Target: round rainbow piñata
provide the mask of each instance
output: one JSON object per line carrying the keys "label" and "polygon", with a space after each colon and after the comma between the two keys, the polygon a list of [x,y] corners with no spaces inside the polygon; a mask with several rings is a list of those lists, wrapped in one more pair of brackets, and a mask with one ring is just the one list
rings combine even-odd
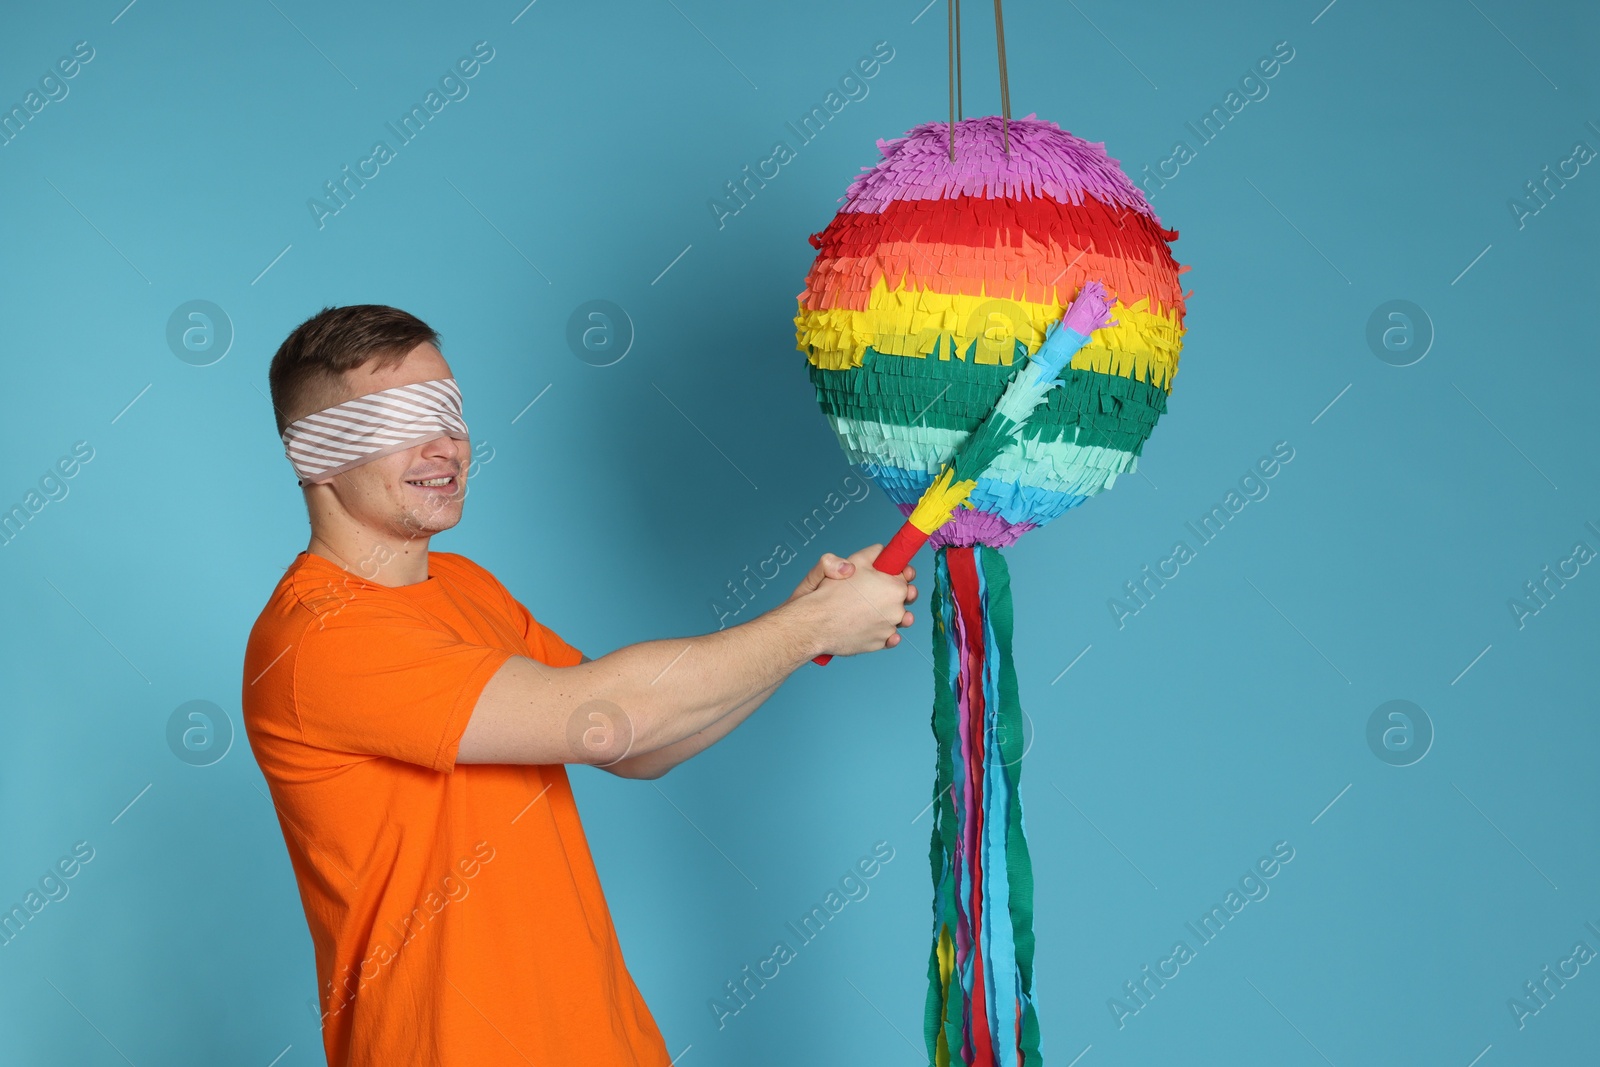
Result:
{"label": "round rainbow pi\u00f1ata", "polygon": [[1001,549],[1131,473],[1168,400],[1182,344],[1185,297],[1168,244],[1177,238],[1103,148],[1031,116],[1004,126],[999,116],[967,119],[951,126],[934,121],[879,145],[883,159],[854,180],[836,217],[810,241],[818,249],[794,323],[819,401],[851,462],[883,490],[909,520],[878,558],[879,569],[896,572],[930,533],[935,552],[933,600],[936,766],[930,858],[935,889],[924,1035],[934,1066],[1035,1067],[1041,1063],[1039,1025],[1033,995],[1033,882],[1019,792],[1024,726],[1011,650],[1013,598]]}
{"label": "round rainbow pi\u00f1ata", "polygon": [[1172,387],[1183,336],[1184,297],[1168,244],[1178,233],[1164,229],[1145,197],[1103,149],[1031,116],[1009,122],[1010,156],[1004,155],[1000,117],[971,118],[955,124],[955,163],[948,161],[948,124],[933,121],[879,145],[883,159],[852,182],[836,217],[810,241],[818,249],[796,317],[798,346],[808,357],[819,400],[849,458],[907,514],[945,461],[994,406],[1020,357],[1034,351],[1086,279],[1099,279],[1115,299],[1112,312],[1119,325],[1098,330],[1036,412],[933,544],[1005,546],[1131,473]]}

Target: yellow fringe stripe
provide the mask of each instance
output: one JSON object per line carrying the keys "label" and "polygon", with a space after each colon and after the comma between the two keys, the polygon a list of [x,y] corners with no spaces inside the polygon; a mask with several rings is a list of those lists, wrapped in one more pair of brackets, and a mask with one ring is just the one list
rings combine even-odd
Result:
{"label": "yellow fringe stripe", "polygon": [[942,989],[940,1023],[936,1045],[935,1067],[950,1067],[951,1057],[943,1022],[947,1012],[954,966],[954,948],[947,926],[941,925],[938,946],[938,955]]}
{"label": "yellow fringe stripe", "polygon": [[[801,308],[796,318],[798,346],[819,369],[842,370],[861,366],[868,346],[881,353],[927,359],[937,348],[940,359],[951,359],[951,340],[958,354],[979,342],[970,357],[979,364],[1012,364],[1014,338],[1021,341],[1030,354],[1038,349],[1049,326],[1060,319],[1065,305],[1032,303],[1008,298],[939,293],[931,290],[889,290],[882,280],[875,285],[866,310]],[[1088,344],[1073,357],[1071,367],[1147,381],[1170,392],[1185,331],[1175,310],[1163,315],[1153,311],[1143,296],[1130,307],[1118,301],[1110,313],[1119,324],[1095,331]]]}
{"label": "yellow fringe stripe", "polygon": [[956,508],[966,502],[977,483],[973,479],[953,483],[954,467],[943,470],[923,494],[907,519],[917,529],[930,536],[951,519]]}

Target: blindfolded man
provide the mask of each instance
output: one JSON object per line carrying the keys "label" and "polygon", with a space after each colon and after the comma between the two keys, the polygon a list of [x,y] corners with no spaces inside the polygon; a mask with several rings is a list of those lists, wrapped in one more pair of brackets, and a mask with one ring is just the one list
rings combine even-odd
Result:
{"label": "blindfolded man", "polygon": [[430,537],[460,522],[473,455],[459,388],[429,326],[395,307],[363,305],[326,309],[294,330],[275,355],[268,374],[280,433],[309,510],[311,539],[283,576],[251,632],[244,663],[243,712],[251,748],[271,788],[314,944],[326,1053],[332,1067],[453,1064],[669,1065],[662,1036],[626,968],[563,766],[583,762],[627,778],[656,778],[729,734],[796,669],[819,654],[852,655],[895,646],[911,617],[913,569],[894,577],[873,570],[876,544],[845,558],[825,554],[784,604],[747,622],[707,635],[642,642],[590,659],[541,623],[482,566],[458,554],[429,551]]}

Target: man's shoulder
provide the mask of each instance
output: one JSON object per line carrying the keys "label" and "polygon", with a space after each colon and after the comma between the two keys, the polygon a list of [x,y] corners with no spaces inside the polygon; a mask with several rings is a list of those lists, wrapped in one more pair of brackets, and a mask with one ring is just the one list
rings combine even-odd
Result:
{"label": "man's shoulder", "polygon": [[453,579],[479,583],[493,588],[498,591],[504,591],[506,587],[486,568],[463,554],[439,551],[429,551],[429,570]]}
{"label": "man's shoulder", "polygon": [[288,621],[293,625],[306,620],[307,615],[315,617],[339,611],[363,591],[381,588],[321,557],[302,551],[291,563],[278,582],[261,614],[261,620],[278,619]]}
{"label": "man's shoulder", "polygon": [[486,568],[462,555],[444,552],[430,552],[430,571],[449,580],[461,582],[480,591],[482,595],[497,600],[527,638],[537,640],[535,658],[558,667],[571,664],[556,662],[567,657],[575,664],[582,656],[582,652],[572,648],[570,658],[565,651],[551,652],[546,648],[546,640],[552,640],[565,650],[566,642],[536,619],[532,612],[517,599],[508,588]]}
{"label": "man's shoulder", "polygon": [[313,557],[301,552],[289,564],[277,581],[262,607],[252,628],[252,634],[259,631],[297,625],[307,618],[302,609],[310,610],[310,606],[327,594],[329,585],[333,584],[330,576],[319,573],[307,563]]}
{"label": "man's shoulder", "polygon": [[334,619],[352,624],[370,613],[370,608],[381,607],[392,613],[395,606],[379,596],[383,588],[343,569],[321,557],[302,552],[286,568],[252,625],[247,644],[247,663],[263,655],[271,658],[291,647],[296,648],[319,632],[328,629]]}

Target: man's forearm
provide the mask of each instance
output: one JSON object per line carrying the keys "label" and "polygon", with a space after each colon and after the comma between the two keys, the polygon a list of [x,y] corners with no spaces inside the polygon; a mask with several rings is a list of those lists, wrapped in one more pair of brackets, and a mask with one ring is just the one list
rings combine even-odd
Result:
{"label": "man's forearm", "polygon": [[[709,747],[729,734],[767,700],[781,683],[782,679],[739,704],[709,726],[686,738],[645,754],[625,756],[612,763],[601,763],[600,767],[620,776],[636,778],[656,778]],[[842,560],[825,554],[785,602],[791,603],[815,589],[831,574],[841,571]],[[914,572],[908,569],[904,576],[908,583]]]}
{"label": "man's forearm", "polygon": [[569,668],[553,669],[521,656],[507,662],[485,687],[461,740],[457,757],[460,762],[561,763],[580,762],[604,764],[628,757],[648,755],[700,734],[758,695],[769,691],[819,651],[817,625],[804,605],[793,601],[735,627],[703,636],[641,642]]}
{"label": "man's forearm", "polygon": [[[629,756],[643,756],[699,738],[697,751],[728,733],[738,721],[723,723],[739,710],[749,711],[817,651],[801,616],[784,605],[745,623],[709,635],[635,645],[594,661],[593,667],[613,670],[602,687],[603,696],[624,711],[633,730]],[[608,665],[608,659],[626,653],[625,661]],[[702,736],[721,727],[714,737]]]}
{"label": "man's forearm", "polygon": [[647,779],[660,777],[681,763],[691,758],[726,736],[759,708],[779,687],[781,681],[741,703],[711,725],[689,737],[646,754],[627,756],[614,763],[602,764],[601,768],[621,777]]}

